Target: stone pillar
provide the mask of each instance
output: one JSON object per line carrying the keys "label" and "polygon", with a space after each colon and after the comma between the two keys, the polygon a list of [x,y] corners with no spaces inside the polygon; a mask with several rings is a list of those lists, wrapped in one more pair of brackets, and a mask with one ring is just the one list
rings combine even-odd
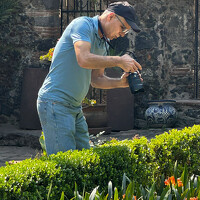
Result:
{"label": "stone pillar", "polygon": [[[54,47],[57,41],[60,36],[60,25],[59,10],[60,0],[33,0],[30,2],[24,2],[25,6],[25,13],[28,17],[28,18],[31,23],[32,36],[30,52],[30,65],[27,65],[23,72],[22,91],[21,99],[20,116],[20,127],[26,129],[40,129],[40,124],[36,108],[36,102],[38,91],[42,84],[47,73],[48,73],[48,69],[40,69],[45,67],[39,62],[40,56],[46,54],[50,48]],[[26,54],[27,57],[27,51]]]}
{"label": "stone pillar", "polygon": [[33,2],[30,6],[26,8],[26,15],[32,18],[34,18],[34,23],[33,27],[36,33],[40,36],[45,39],[50,38],[59,38],[60,36],[60,27],[59,8],[60,0],[42,0],[41,2],[39,1],[38,3],[38,1],[34,3],[34,0]]}

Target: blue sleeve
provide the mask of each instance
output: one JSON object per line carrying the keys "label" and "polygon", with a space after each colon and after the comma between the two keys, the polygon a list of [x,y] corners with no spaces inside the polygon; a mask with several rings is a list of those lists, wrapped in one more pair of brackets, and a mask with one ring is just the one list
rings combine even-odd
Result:
{"label": "blue sleeve", "polygon": [[91,36],[92,30],[90,25],[87,19],[81,19],[77,21],[73,26],[71,30],[71,39],[72,37],[73,44],[78,41],[86,41],[91,43]]}

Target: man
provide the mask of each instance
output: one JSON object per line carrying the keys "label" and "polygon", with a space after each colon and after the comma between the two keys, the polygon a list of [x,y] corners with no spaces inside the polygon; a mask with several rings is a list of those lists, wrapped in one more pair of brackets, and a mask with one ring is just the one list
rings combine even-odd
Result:
{"label": "man", "polygon": [[[134,72],[141,68],[140,64],[128,55],[118,56],[106,56],[109,40],[120,37],[124,37],[127,32],[132,28],[136,32],[141,31],[134,21],[136,17],[134,8],[127,2],[118,2],[110,4],[101,16],[96,16],[92,18],[88,17],[80,17],[73,20],[67,27],[56,45],[53,56],[50,70],[38,94],[37,107],[40,120],[44,134],[47,154],[55,154],[59,151],[64,151],[77,149],[90,148],[89,139],[88,127],[82,112],[81,102],[87,94],[90,84],[94,87],[103,89],[122,88],[128,87],[127,77],[130,72]],[[110,78],[104,75],[105,68],[118,66],[125,71],[121,78]]]}

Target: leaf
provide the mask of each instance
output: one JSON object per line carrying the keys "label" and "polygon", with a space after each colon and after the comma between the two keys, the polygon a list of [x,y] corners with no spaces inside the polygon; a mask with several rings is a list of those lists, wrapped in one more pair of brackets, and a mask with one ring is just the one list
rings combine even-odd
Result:
{"label": "leaf", "polygon": [[114,200],[118,200],[118,191],[116,187],[114,189]]}
{"label": "leaf", "polygon": [[92,192],[90,195],[89,200],[94,200],[95,198],[95,196],[99,186],[97,186]]}
{"label": "leaf", "polygon": [[128,186],[126,192],[126,196],[125,194],[126,198],[127,199],[129,199],[127,200],[131,199],[131,198],[134,194],[134,185],[132,181]]}
{"label": "leaf", "polygon": [[183,183],[184,189],[186,189],[187,188],[188,176],[187,166],[185,164],[184,169],[184,170],[181,176],[181,179]]}
{"label": "leaf", "polygon": [[168,199],[168,200],[172,200],[172,194],[169,194]]}
{"label": "leaf", "polygon": [[165,178],[163,173],[161,177],[161,182],[159,190],[158,195],[161,195],[163,190],[164,190],[164,182]]}
{"label": "leaf", "polygon": [[179,194],[177,189],[173,187],[172,188],[175,194],[176,198],[176,200],[181,200],[180,194]]}
{"label": "leaf", "polygon": [[109,199],[108,198],[108,194],[107,194],[104,199],[105,200]]}
{"label": "leaf", "polygon": [[189,189],[187,188],[181,195],[181,200],[182,200],[187,197],[187,194]]}
{"label": "leaf", "polygon": [[154,182],[150,189],[148,197],[149,200],[153,200],[154,198],[155,184],[155,182]]}
{"label": "leaf", "polygon": [[63,190],[61,196],[60,200],[64,200],[64,193]]}
{"label": "leaf", "polygon": [[145,189],[142,187],[141,188],[141,193],[143,197],[143,200],[146,196]]}
{"label": "leaf", "polygon": [[200,199],[200,190],[198,193],[198,197],[197,195],[198,199]]}
{"label": "leaf", "polygon": [[194,188],[198,189],[198,180],[196,175],[194,178]]}
{"label": "leaf", "polygon": [[177,159],[174,166],[174,171],[175,183],[177,183],[177,177],[178,179],[177,170]]}
{"label": "leaf", "polygon": [[197,195],[200,191],[200,176],[198,176],[197,179]]}
{"label": "leaf", "polygon": [[50,198],[50,194],[52,189],[52,184],[53,186],[52,182],[51,182],[48,193],[47,198],[47,200],[51,199]]}
{"label": "leaf", "polygon": [[167,186],[163,191],[161,194],[160,199],[161,200],[167,199],[166,198],[166,196],[170,194],[171,191],[169,186]]}
{"label": "leaf", "polygon": [[122,188],[123,196],[125,194],[126,190],[126,174],[124,172],[123,177],[122,184]]}
{"label": "leaf", "polygon": [[82,196],[84,200],[85,192],[85,183],[84,186]]}
{"label": "leaf", "polygon": [[40,137],[39,140],[41,147],[43,151],[43,154],[46,155],[46,151],[45,140],[44,133],[42,132]]}
{"label": "leaf", "polygon": [[190,199],[191,195],[190,197],[190,192],[188,192],[187,196],[187,200],[191,200]]}
{"label": "leaf", "polygon": [[90,194],[87,192],[85,192],[85,194],[83,198],[85,200],[89,200]]}
{"label": "leaf", "polygon": [[41,200],[42,200],[42,198],[38,190],[36,190],[37,193],[40,199]]}
{"label": "leaf", "polygon": [[108,186],[108,200],[112,199],[113,194],[112,193],[112,183],[113,182],[109,181]]}
{"label": "leaf", "polygon": [[75,192],[74,190],[75,196],[75,200],[82,200],[83,199],[81,195],[79,194],[78,189],[76,182],[75,183]]}

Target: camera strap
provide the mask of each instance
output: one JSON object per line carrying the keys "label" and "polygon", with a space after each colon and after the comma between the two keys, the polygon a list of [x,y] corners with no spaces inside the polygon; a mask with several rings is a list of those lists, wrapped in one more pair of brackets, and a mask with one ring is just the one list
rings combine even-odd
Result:
{"label": "camera strap", "polygon": [[[113,49],[114,49],[114,48],[108,39],[105,35],[102,27],[99,19],[98,20],[98,26],[100,30],[103,37],[102,40],[103,38],[105,42]],[[107,53],[108,54],[107,44],[106,46],[105,44]]]}

